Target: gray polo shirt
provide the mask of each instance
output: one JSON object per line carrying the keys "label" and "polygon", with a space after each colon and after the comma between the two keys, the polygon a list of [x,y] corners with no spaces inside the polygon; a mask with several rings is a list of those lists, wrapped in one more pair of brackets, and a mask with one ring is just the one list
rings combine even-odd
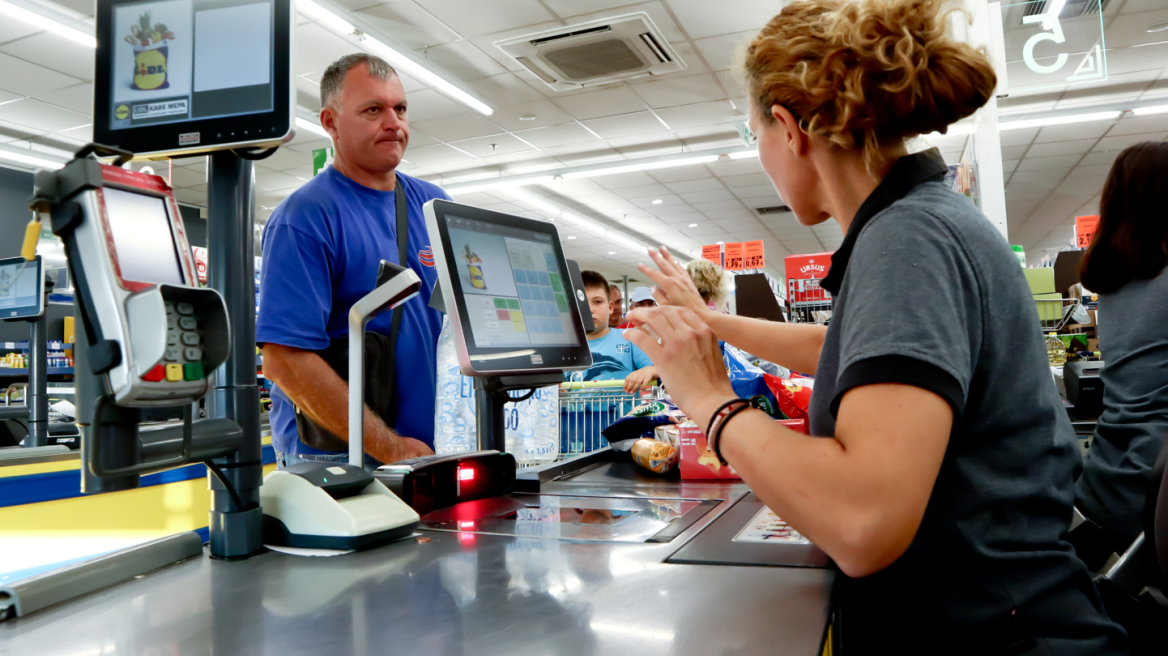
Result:
{"label": "gray polo shirt", "polygon": [[823,344],[810,411],[812,435],[833,436],[840,398],[850,389],[876,383],[905,383],[935,392],[950,404],[955,415],[945,457],[917,535],[905,554],[885,570],[860,580],[841,576],[842,636],[846,644],[905,653],[1126,654],[1124,631],[1108,619],[1086,568],[1061,538],[1072,516],[1072,476],[1079,459],[1073,430],[1059,403],[1031,293],[1007,243],[970,201],[940,183],[947,168],[935,150],[902,158],[858,211],[822,285],[834,294],[833,315]]}
{"label": "gray polo shirt", "polygon": [[1094,521],[1114,536],[1118,544],[1129,544],[1143,529],[1143,516],[1148,488],[1152,482],[1152,468],[1168,436],[1168,315],[1168,274],[1162,272],[1151,280],[1133,280],[1116,291],[1100,296],[1098,319],[1099,344],[1106,364],[1100,374],[1104,385],[1104,408],[1097,424],[1093,444],[1084,461],[1082,474],[1076,484],[1076,503],[1085,516]]}

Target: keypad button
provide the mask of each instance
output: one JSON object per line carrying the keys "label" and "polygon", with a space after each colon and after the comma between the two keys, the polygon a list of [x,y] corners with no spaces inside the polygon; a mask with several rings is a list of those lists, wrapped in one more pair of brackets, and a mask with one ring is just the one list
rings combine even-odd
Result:
{"label": "keypad button", "polygon": [[155,366],[145,374],[141,378],[148,382],[159,382],[163,380],[165,374],[165,370],[164,366],[160,364]]}
{"label": "keypad button", "polygon": [[169,361],[174,362],[179,360],[181,356],[181,349],[178,347],[168,347],[165,352],[165,359]]}
{"label": "keypad button", "polygon": [[204,376],[204,369],[202,363],[188,363],[183,366],[184,379],[188,381],[201,380]]}
{"label": "keypad button", "polygon": [[178,333],[173,331],[168,331],[167,340],[167,346],[174,346],[178,344],[179,338]]}
{"label": "keypad button", "polygon": [[197,362],[201,360],[202,354],[201,349],[194,347],[188,347],[184,349],[184,358],[189,362]]}
{"label": "keypad button", "polygon": [[167,314],[173,313],[175,311],[175,307],[173,303],[169,301],[164,301],[164,307]]}
{"label": "keypad button", "polygon": [[168,330],[176,330],[178,326],[177,316],[173,315],[168,315],[167,320]]}
{"label": "keypad button", "polygon": [[171,363],[166,365],[165,374],[166,381],[171,382],[177,382],[183,380],[183,365]]}
{"label": "keypad button", "polygon": [[189,346],[197,346],[199,342],[199,337],[197,333],[189,332],[184,332],[181,336],[181,340],[184,345]]}
{"label": "keypad button", "polygon": [[192,317],[181,317],[179,320],[180,327],[184,330],[195,330],[197,327],[197,320]]}
{"label": "keypad button", "polygon": [[183,302],[179,302],[176,307],[178,314],[186,316],[192,315],[194,312],[193,306],[189,303]]}

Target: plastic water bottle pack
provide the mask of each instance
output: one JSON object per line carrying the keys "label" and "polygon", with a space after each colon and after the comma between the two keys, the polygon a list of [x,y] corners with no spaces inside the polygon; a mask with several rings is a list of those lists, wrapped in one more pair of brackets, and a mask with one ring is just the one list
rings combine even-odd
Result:
{"label": "plastic water bottle pack", "polygon": [[[477,448],[475,413],[475,392],[473,379],[461,374],[453,341],[453,335],[448,319],[445,319],[437,348],[437,394],[435,414],[435,453],[440,454],[466,452]],[[529,399],[519,402],[506,404],[504,417],[506,449],[522,465],[535,465],[554,461],[559,453],[560,431],[557,386],[536,389]],[[512,392],[512,396],[524,396],[527,392]]]}

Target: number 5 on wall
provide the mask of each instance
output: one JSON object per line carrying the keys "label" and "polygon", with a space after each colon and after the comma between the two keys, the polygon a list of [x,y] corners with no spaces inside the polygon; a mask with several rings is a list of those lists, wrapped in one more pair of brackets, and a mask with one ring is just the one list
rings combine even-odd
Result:
{"label": "number 5 on wall", "polygon": [[1033,71],[1040,74],[1047,74],[1056,72],[1064,66],[1068,58],[1068,53],[1060,52],[1054,64],[1045,67],[1037,63],[1034,56],[1034,50],[1037,44],[1043,41],[1052,41],[1059,45],[1066,41],[1057,13],[1046,13],[1036,15],[1023,17],[1022,24],[1029,24],[1043,22],[1050,24],[1051,32],[1042,31],[1030,37],[1024,45],[1023,55],[1026,65]]}

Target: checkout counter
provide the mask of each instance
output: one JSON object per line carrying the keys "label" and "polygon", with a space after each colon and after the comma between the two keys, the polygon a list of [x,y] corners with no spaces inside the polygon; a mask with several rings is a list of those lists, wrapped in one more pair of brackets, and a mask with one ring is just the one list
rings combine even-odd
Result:
{"label": "checkout counter", "polygon": [[[743,536],[764,505],[738,480],[693,481],[653,474],[606,449],[562,462],[518,471],[505,495],[484,496],[473,492],[482,475],[460,473],[456,504],[422,509],[416,532],[390,544],[330,557],[306,557],[264,550],[244,557],[216,558],[215,534],[207,548],[195,534],[178,535],[167,543],[193,542],[195,550],[177,561],[31,612],[14,613],[10,603],[0,627],[0,642],[13,653],[47,655],[113,651],[130,654],[193,653],[245,654],[415,652],[426,654],[699,654],[722,653],[821,654],[827,644],[834,570],[823,552],[806,542],[768,543]],[[573,295],[555,225],[437,201],[427,212],[446,303],[463,372],[481,379],[480,409],[491,402],[492,390],[516,388],[590,363],[579,307],[565,300]],[[155,350],[151,338],[137,338],[117,377],[105,377],[106,402],[132,405],[191,399],[207,392],[201,370],[153,380],[154,360],[167,357],[161,341]],[[141,285],[138,298],[155,298],[157,307],[141,306],[116,333],[112,302],[89,314],[98,336],[128,341],[129,334],[166,336],[164,300],[192,299],[185,262],[180,275],[168,284]],[[114,479],[179,452],[221,454],[238,435],[228,419],[202,421],[169,438],[170,447],[104,473]],[[485,315],[497,298],[523,298],[513,266],[542,272],[561,286],[543,306],[523,304],[504,321]],[[205,293],[193,316],[199,316],[202,356],[211,369],[224,357],[218,307]],[[84,429],[83,464],[94,475],[92,441],[101,437],[105,449],[137,435],[104,428],[99,403]],[[102,168],[106,185],[138,184],[169,201],[157,182]],[[113,564],[154,559],[159,547],[152,542],[105,557]],[[475,284],[462,254],[468,247],[482,258],[480,272],[495,268]],[[483,441],[500,441],[503,429],[481,421]],[[390,464],[374,474],[392,487],[400,473]],[[170,212],[174,235],[182,234],[181,218]],[[77,264],[101,260],[79,251]]]}

